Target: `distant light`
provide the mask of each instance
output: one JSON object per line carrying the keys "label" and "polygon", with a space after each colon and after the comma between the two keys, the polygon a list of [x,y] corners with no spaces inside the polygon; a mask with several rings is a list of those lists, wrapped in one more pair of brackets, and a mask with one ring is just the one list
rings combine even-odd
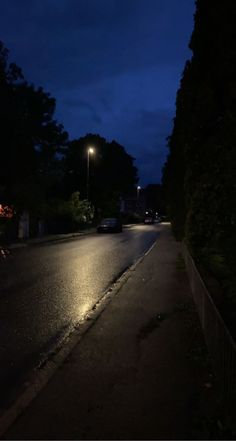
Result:
{"label": "distant light", "polygon": [[147,211],[146,214],[149,214]]}
{"label": "distant light", "polygon": [[93,154],[94,152],[94,148],[93,147],[89,147],[88,150],[89,153]]}
{"label": "distant light", "polygon": [[141,186],[139,186],[138,185],[137,190],[140,190],[141,188]]}

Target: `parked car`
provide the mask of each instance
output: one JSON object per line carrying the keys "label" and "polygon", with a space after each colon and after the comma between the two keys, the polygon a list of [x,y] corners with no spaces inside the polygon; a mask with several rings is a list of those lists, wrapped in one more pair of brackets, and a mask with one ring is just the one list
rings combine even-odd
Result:
{"label": "parked car", "polygon": [[100,233],[106,232],[113,233],[111,232],[117,233],[122,232],[122,224],[118,218],[104,218],[97,227],[97,232]]}
{"label": "parked car", "polygon": [[154,219],[155,218],[148,216],[144,218],[144,224],[154,224]]}
{"label": "parked car", "polygon": [[169,222],[169,220],[168,216],[164,215],[161,215],[160,218],[160,222]]}

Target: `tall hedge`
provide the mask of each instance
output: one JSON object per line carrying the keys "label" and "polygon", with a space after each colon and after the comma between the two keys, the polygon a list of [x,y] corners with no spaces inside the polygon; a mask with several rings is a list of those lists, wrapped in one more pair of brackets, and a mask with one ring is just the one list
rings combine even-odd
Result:
{"label": "tall hedge", "polygon": [[191,59],[186,64],[176,102],[176,114],[173,131],[169,139],[169,156],[163,172],[163,182],[167,196],[169,211],[176,236],[187,241],[195,257],[208,267],[228,289],[228,293],[236,302],[236,278],[235,274],[236,254],[236,96],[236,0],[219,1],[215,0],[198,0],[196,4],[195,23],[190,45],[193,54]]}

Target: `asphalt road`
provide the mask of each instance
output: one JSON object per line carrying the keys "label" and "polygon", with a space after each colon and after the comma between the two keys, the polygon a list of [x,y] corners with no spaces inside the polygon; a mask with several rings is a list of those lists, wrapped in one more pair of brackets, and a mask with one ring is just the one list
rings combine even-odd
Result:
{"label": "asphalt road", "polygon": [[159,225],[148,226],[140,225],[125,230],[120,234],[99,235],[93,234],[64,242],[45,244],[14,250],[11,256],[0,264],[1,293],[0,298],[0,406],[5,407],[12,398],[21,384],[26,378],[26,373],[47,358],[47,354],[61,342],[66,334],[72,330],[82,320],[111,284],[122,272],[139,258],[152,244],[158,236],[160,229]]}

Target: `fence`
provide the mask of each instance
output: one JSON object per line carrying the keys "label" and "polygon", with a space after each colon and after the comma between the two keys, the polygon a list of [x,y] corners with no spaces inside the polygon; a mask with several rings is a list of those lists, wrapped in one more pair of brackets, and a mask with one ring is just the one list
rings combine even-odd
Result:
{"label": "fence", "polygon": [[211,357],[214,371],[221,391],[222,397],[225,403],[236,404],[236,345],[225,324],[208,291],[187,248],[185,244],[182,244],[182,249],[193,296],[199,315],[209,353]]}

